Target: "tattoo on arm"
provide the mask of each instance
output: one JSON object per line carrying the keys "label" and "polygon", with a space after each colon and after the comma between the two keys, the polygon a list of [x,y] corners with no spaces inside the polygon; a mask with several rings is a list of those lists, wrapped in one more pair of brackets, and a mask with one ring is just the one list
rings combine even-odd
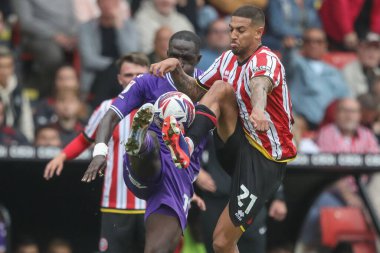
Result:
{"label": "tattoo on arm", "polygon": [[249,84],[251,92],[251,100],[252,108],[260,109],[261,110],[265,110],[267,102],[267,95],[272,91],[273,87],[272,81],[267,77],[262,76],[264,77],[256,77],[250,80],[250,84]]}
{"label": "tattoo on arm", "polygon": [[121,120],[117,114],[112,110],[108,110],[107,112],[99,124],[96,136],[96,143],[108,143],[112,135],[113,131],[116,126]]}
{"label": "tattoo on arm", "polygon": [[187,75],[183,70],[181,67],[177,67],[172,73],[173,80],[178,90],[179,91],[184,93],[187,95],[195,102],[199,101],[206,92],[206,91],[199,87],[196,82],[196,79]]}

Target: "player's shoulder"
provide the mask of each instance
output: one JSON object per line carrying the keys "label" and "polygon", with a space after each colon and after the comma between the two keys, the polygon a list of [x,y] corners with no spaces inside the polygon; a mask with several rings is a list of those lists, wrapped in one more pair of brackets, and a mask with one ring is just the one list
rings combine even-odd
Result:
{"label": "player's shoulder", "polygon": [[102,101],[100,105],[99,105],[95,108],[94,113],[98,111],[101,111],[108,110],[115,98],[110,98],[112,99],[109,99]]}
{"label": "player's shoulder", "polygon": [[258,50],[256,54],[256,57],[259,58],[264,58],[269,57],[267,56],[273,57],[277,59],[279,59],[278,55],[269,48],[265,46],[261,46]]}

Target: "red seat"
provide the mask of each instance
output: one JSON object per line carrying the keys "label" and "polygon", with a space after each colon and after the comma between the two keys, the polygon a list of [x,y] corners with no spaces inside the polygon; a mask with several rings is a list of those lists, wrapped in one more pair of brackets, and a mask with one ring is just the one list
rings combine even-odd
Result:
{"label": "red seat", "polygon": [[349,242],[352,244],[354,252],[367,253],[376,253],[375,242],[375,236],[374,231],[370,229],[366,222],[363,214],[361,210],[357,208],[348,207],[338,208],[326,208],[321,208],[320,219],[322,242],[323,245],[333,248],[340,242]]}
{"label": "red seat", "polygon": [[336,67],[336,68],[341,69],[347,64],[357,59],[357,57],[356,53],[352,52],[342,52],[336,51],[334,52],[329,52],[324,55],[323,59],[325,62],[330,64]]}

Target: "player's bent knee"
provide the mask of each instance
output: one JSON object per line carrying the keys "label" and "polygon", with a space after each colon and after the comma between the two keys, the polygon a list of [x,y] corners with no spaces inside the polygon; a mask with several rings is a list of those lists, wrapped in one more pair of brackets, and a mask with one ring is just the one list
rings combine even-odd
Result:
{"label": "player's bent knee", "polygon": [[215,253],[231,252],[231,248],[232,249],[235,247],[234,242],[222,235],[223,236],[214,236],[213,243],[212,245]]}
{"label": "player's bent knee", "polygon": [[216,80],[210,90],[210,92],[214,98],[218,97],[220,99],[226,99],[229,97],[235,97],[235,93],[233,88],[232,85],[226,82],[219,80],[217,82]]}

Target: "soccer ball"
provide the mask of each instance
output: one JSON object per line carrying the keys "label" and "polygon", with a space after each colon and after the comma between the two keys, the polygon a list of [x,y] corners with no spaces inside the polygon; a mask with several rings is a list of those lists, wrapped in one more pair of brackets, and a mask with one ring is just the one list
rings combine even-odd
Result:
{"label": "soccer ball", "polygon": [[192,101],[188,96],[183,93],[176,91],[172,91],[164,94],[160,96],[157,100],[154,105],[154,120],[157,126],[161,127],[164,119],[169,116],[174,116],[179,123],[186,129],[190,126],[194,119],[195,115],[195,109],[194,105]]}

